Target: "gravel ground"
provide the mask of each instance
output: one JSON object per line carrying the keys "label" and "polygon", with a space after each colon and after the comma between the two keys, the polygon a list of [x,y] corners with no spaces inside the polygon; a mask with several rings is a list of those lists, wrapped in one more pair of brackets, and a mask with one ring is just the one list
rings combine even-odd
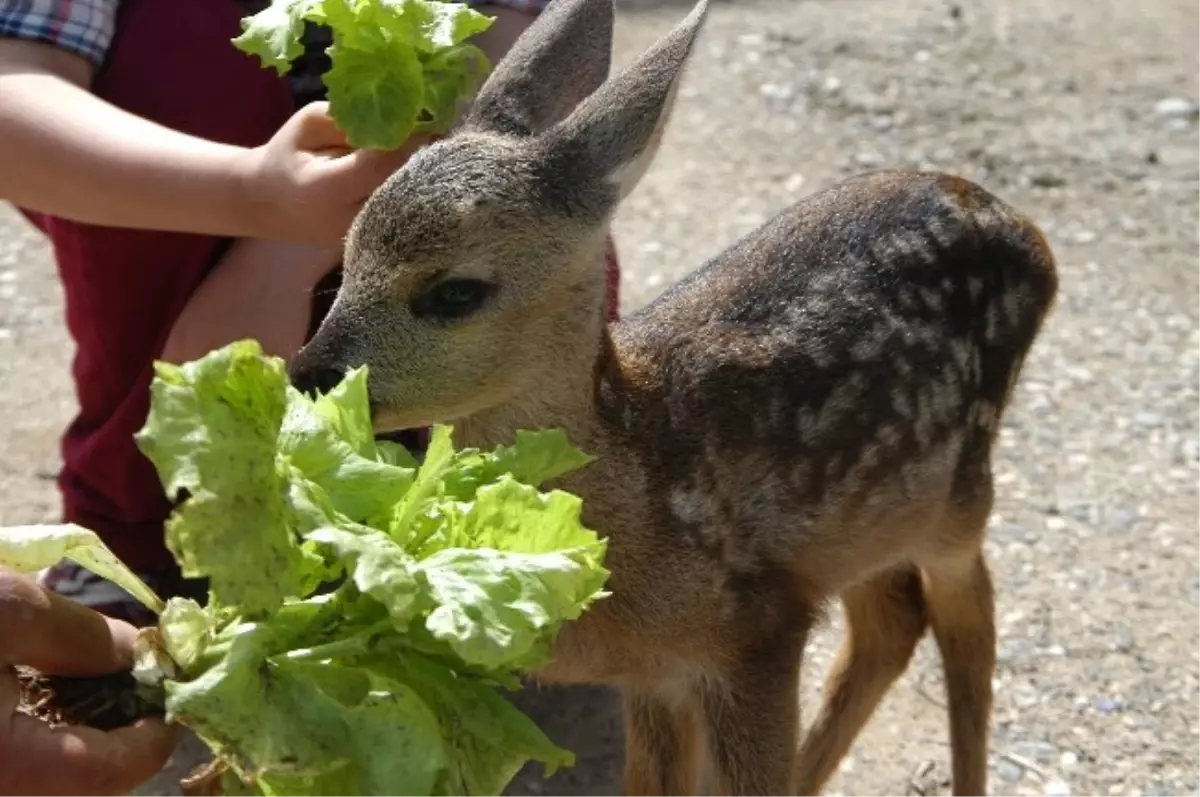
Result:
{"label": "gravel ground", "polygon": [[[617,230],[625,270],[624,301],[630,311],[788,203],[855,171],[898,165],[933,167],[969,176],[1028,212],[1043,225],[1061,261],[1061,302],[1032,357],[1002,437],[998,466],[999,494],[988,547],[998,588],[999,646],[991,791],[1008,794],[1197,794],[1198,725],[1197,368],[1197,6],[1189,0],[1038,2],[1034,0],[979,0],[959,5],[943,0],[788,0],[715,6],[657,163],[621,214]],[[73,409],[59,291],[45,246],[7,209],[0,216],[0,417],[0,524],[55,520],[56,436]],[[906,676],[890,694],[828,789],[830,793],[948,794],[948,751],[937,654],[927,639]],[[522,776],[514,793],[614,794],[619,788],[619,719],[612,700],[598,692],[529,694],[524,699],[554,737],[582,754],[580,765],[549,782]],[[620,6],[617,61],[625,63],[685,13],[686,3],[628,0]],[[805,674],[804,709],[811,716],[841,628],[837,615],[812,646]],[[167,778],[147,786],[146,793],[169,793]]]}

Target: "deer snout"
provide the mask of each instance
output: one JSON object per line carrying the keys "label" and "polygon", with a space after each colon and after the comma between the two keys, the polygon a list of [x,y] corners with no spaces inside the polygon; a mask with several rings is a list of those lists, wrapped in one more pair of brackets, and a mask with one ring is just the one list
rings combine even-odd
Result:
{"label": "deer snout", "polygon": [[347,361],[346,336],[333,311],[324,319],[316,333],[291,360],[288,369],[288,376],[293,386],[303,394],[327,393],[340,383],[349,369]]}
{"label": "deer snout", "polygon": [[311,394],[322,394],[327,393],[339,384],[344,376],[344,372],[337,368],[316,364],[308,364],[298,357],[289,368],[289,377],[294,387],[302,393]]}

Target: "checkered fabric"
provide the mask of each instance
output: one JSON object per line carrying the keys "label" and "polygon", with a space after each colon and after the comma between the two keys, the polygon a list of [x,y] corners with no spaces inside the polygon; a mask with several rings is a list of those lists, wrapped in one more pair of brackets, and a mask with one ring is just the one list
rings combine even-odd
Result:
{"label": "checkered fabric", "polygon": [[98,65],[102,62],[114,35],[118,0],[5,0],[0,6],[0,38],[15,38],[48,43],[82,56]]}

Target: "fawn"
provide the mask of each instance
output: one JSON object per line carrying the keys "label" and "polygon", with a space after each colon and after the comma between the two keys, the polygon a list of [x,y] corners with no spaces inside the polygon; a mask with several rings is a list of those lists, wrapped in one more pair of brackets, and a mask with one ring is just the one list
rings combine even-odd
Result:
{"label": "fawn", "polygon": [[[610,78],[613,0],[554,0],[490,74],[458,132],[418,153],[368,200],[347,236],[344,283],[319,331],[292,364],[292,380],[305,391],[332,388],[350,366],[368,365],[374,422],[381,431],[453,421],[460,444],[487,447],[509,441],[517,428],[560,427],[598,460],[557,484],[584,497],[584,521],[609,539],[610,596],[562,631],[540,680],[615,684],[621,688],[626,728],[626,791],[631,794],[695,794],[705,772],[719,794],[817,793],[931,627],[946,671],[955,794],[984,794],[995,652],[993,591],[981,546],[993,498],[990,453],[1022,364],[1056,298],[1057,282],[1053,253],[1033,222],[971,182],[941,173],[884,171],[853,177],[780,213],[633,315],[613,325],[602,321],[604,235],[619,201],[635,187],[657,148],[688,56],[706,13],[707,0],[627,69]],[[844,604],[849,630],[817,719],[799,744],[798,673],[807,634],[834,596]]]}

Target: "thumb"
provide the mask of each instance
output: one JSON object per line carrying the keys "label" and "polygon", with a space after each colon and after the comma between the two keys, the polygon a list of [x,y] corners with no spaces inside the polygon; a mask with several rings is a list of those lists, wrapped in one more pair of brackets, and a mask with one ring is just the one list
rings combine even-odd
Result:
{"label": "thumb", "polygon": [[345,151],[350,149],[346,135],[338,126],[329,112],[329,102],[319,101],[308,104],[296,112],[285,125],[286,135],[294,147],[298,150],[310,152],[320,152],[328,150],[336,150]]}
{"label": "thumb", "polygon": [[127,794],[154,776],[166,764],[182,734],[181,726],[167,724],[156,718],[145,718],[131,725],[105,732],[90,727],[62,726],[53,728],[43,721],[34,717],[15,715],[11,720],[3,754],[23,764],[6,771],[0,794],[24,795],[43,794]]}
{"label": "thumb", "polygon": [[340,195],[348,197],[353,201],[363,201],[390,176],[404,166],[414,153],[431,142],[431,135],[417,134],[409,137],[400,148],[385,151],[364,149],[356,150],[347,156],[331,159],[322,165],[327,177],[341,186]]}
{"label": "thumb", "polygon": [[165,766],[183,734],[183,729],[180,725],[168,724],[156,717],[145,717],[128,726],[119,728],[107,733],[107,745],[102,741],[98,743],[94,758],[101,769],[108,772],[113,792],[125,794],[149,780]]}

